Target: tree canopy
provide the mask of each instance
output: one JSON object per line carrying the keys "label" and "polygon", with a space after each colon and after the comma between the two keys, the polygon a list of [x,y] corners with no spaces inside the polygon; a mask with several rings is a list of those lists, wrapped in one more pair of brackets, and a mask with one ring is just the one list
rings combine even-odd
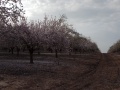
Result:
{"label": "tree canopy", "polygon": [[108,53],[120,53],[120,40],[119,40],[111,46],[108,51]]}
{"label": "tree canopy", "polygon": [[19,21],[19,19],[24,17],[24,13],[23,6],[21,2],[21,0],[0,0],[0,21],[2,24],[15,23]]}

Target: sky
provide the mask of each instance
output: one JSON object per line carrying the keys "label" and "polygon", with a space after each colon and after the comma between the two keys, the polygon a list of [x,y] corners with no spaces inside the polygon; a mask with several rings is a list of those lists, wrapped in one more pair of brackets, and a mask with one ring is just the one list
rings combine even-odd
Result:
{"label": "sky", "polygon": [[59,17],[63,14],[67,16],[67,20],[69,24],[72,24],[75,30],[84,36],[89,37],[90,37],[93,42],[97,42],[96,43],[101,51],[102,52],[104,53],[108,51],[109,47],[119,40],[120,38],[120,29],[119,31],[120,23],[120,0],[22,0],[23,5],[26,13],[25,15],[28,19],[29,20],[43,20],[43,19],[45,15],[52,16],[50,15]]}

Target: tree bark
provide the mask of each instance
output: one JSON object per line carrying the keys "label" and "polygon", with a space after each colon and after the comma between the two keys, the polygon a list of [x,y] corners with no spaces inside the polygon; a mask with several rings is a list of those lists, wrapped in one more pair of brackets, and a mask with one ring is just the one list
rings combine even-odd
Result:
{"label": "tree bark", "polygon": [[33,49],[29,49],[30,59],[30,64],[31,64],[35,63],[33,61]]}
{"label": "tree bark", "polygon": [[11,47],[11,53],[14,54],[14,47]]}
{"label": "tree bark", "polygon": [[57,59],[58,57],[58,52],[56,48],[55,50],[55,55]]}
{"label": "tree bark", "polygon": [[69,55],[71,56],[72,51],[73,50],[69,49]]}
{"label": "tree bark", "polygon": [[40,55],[41,54],[40,49],[39,47],[38,49],[38,55]]}
{"label": "tree bark", "polygon": [[20,48],[17,47],[17,56],[19,56]]}

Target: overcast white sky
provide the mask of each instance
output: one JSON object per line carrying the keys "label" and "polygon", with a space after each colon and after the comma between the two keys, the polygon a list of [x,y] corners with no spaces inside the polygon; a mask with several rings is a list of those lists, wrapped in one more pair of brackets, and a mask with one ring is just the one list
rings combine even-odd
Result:
{"label": "overcast white sky", "polygon": [[67,16],[69,25],[70,24],[72,24],[76,31],[77,31],[87,37],[89,37],[93,40],[92,41],[96,42],[98,46],[102,52],[107,52],[110,46],[118,40],[120,39],[120,29],[119,31],[120,23],[120,0],[22,0],[23,5],[26,12],[26,16],[27,16],[29,20],[34,20],[43,19],[44,15],[50,15],[59,17],[60,15],[64,14]]}

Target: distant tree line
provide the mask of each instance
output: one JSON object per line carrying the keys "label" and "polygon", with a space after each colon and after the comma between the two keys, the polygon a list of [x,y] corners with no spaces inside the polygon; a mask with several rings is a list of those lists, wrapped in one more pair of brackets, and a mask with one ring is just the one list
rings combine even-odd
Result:
{"label": "distant tree line", "polygon": [[119,40],[109,48],[108,53],[120,53],[120,40]]}
{"label": "distant tree line", "polygon": [[[27,50],[29,53],[30,59],[30,63],[33,63],[33,53],[37,51],[39,55],[42,52],[48,52],[55,53],[55,57],[57,58],[58,57],[58,53],[67,53],[70,55],[73,53],[95,53],[99,53],[100,51],[95,43],[93,42],[89,39],[83,36],[74,30],[72,26],[68,24],[65,15],[60,16],[60,18],[52,17],[45,16],[43,20],[41,22],[40,20],[36,21],[27,22],[27,18],[26,20],[23,16],[24,12],[22,8],[22,4],[21,4],[20,0],[1,0],[0,5],[1,5],[0,8],[2,15],[1,13],[0,20],[0,48],[3,49],[9,50],[13,55],[14,51],[17,51],[17,55],[19,55],[19,52]],[[19,3],[19,7],[17,6]],[[8,6],[9,4],[9,8]]]}

